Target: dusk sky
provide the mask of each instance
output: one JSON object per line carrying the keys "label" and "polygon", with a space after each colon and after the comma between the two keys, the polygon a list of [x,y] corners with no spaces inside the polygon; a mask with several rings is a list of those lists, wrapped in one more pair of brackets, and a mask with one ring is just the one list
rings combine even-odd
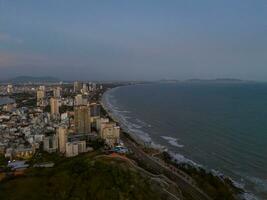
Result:
{"label": "dusk sky", "polygon": [[22,75],[45,76],[52,76],[67,80],[152,80],[163,79],[220,78],[235,78],[267,81],[267,0],[261,0],[171,0],[110,0],[104,1],[70,0],[0,0],[0,80]]}

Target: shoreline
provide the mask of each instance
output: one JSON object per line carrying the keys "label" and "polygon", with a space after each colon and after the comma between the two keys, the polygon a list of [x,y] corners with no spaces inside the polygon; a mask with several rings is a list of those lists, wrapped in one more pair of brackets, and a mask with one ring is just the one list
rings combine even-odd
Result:
{"label": "shoreline", "polygon": [[[15,103],[15,100],[11,98],[8,96],[0,96],[0,106],[3,106],[8,104]],[[1,102],[1,100],[4,100],[4,102]]]}
{"label": "shoreline", "polygon": [[[167,149],[167,147],[157,144],[154,143],[150,137],[149,147],[148,144],[142,137],[140,137],[135,133],[131,132],[131,130],[117,118],[113,112],[115,112],[110,108],[111,107],[106,105],[103,99],[105,93],[115,89],[117,89],[125,86],[120,86],[109,89],[103,93],[101,100],[101,105],[106,112],[109,117],[114,121],[121,127],[122,133],[127,134],[127,136],[137,144],[141,146],[140,148],[146,148],[155,149],[155,150],[160,152],[160,154],[164,153],[165,152],[172,158],[170,159],[168,164],[170,164],[176,167],[177,168],[182,167],[182,171],[184,167],[184,170],[190,167],[194,168],[195,170],[199,172],[203,170],[206,175],[210,174],[215,177],[222,181],[224,184],[228,184],[229,187],[234,191],[236,199],[256,200],[257,199],[254,195],[254,194],[249,192],[244,189],[243,185],[236,181],[235,181],[230,177],[224,174],[213,169],[209,169],[188,159],[184,157],[184,158],[189,161],[178,161],[175,157],[176,152],[172,152]],[[165,162],[167,161],[162,158],[158,158],[162,160],[161,161]],[[182,156],[184,156],[181,154],[177,154]]]}

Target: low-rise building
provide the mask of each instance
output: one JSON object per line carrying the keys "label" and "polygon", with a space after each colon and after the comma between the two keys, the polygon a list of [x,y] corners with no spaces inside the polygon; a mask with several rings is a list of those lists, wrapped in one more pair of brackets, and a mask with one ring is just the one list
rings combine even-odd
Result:
{"label": "low-rise building", "polygon": [[16,158],[27,159],[31,158],[35,152],[35,149],[33,148],[18,148],[20,149],[16,149],[14,153],[14,157]]}

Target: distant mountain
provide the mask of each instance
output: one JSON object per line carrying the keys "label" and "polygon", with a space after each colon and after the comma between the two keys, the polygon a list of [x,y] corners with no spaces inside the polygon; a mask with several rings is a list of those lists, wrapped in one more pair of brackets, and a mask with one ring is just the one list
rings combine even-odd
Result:
{"label": "distant mountain", "polygon": [[174,79],[162,79],[157,82],[164,83],[176,83],[181,81]]}
{"label": "distant mountain", "polygon": [[29,76],[19,76],[9,80],[8,82],[17,83],[30,83],[28,82],[37,83],[41,83],[53,82],[57,82],[61,81],[57,78],[48,76],[37,77]]}
{"label": "distant mountain", "polygon": [[254,82],[252,81],[238,79],[226,78],[222,78],[220,79],[190,79],[185,81],[185,82],[200,83],[241,83]]}

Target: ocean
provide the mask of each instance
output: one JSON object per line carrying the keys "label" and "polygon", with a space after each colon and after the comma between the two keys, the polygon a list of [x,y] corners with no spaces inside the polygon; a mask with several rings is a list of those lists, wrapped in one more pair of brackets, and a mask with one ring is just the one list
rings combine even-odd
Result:
{"label": "ocean", "polygon": [[1,105],[14,102],[14,100],[8,97],[0,97],[0,105]]}
{"label": "ocean", "polygon": [[267,84],[263,83],[224,84],[206,83],[156,83],[152,84],[145,84],[126,86],[115,88],[108,91],[104,94],[102,101],[126,130],[127,129],[139,138],[156,146],[165,146],[179,162],[185,162],[201,166],[216,173],[228,176],[247,191],[245,195],[246,199],[267,199]]}

